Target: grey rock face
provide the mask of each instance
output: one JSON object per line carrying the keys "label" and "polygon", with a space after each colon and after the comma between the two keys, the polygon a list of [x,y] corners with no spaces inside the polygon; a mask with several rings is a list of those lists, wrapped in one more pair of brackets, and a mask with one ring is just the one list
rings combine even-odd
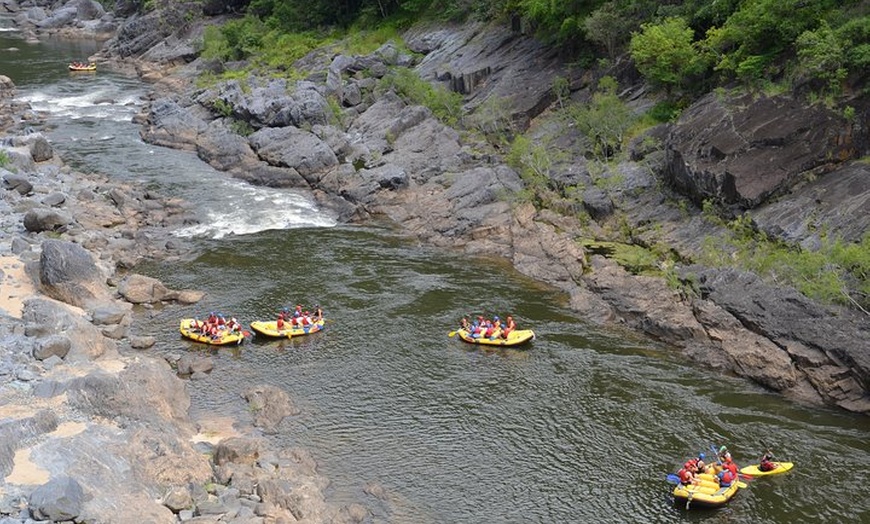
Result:
{"label": "grey rock face", "polygon": [[39,487],[30,495],[30,506],[35,516],[40,519],[45,519],[53,521],[70,521],[75,519],[80,515],[85,496],[83,489],[76,480],[66,476],[61,476],[52,479],[47,483]]}

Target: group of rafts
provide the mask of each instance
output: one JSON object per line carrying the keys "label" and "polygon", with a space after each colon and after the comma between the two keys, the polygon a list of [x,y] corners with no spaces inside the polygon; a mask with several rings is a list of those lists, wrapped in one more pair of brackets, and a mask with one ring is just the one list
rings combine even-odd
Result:
{"label": "group of rafts", "polygon": [[[460,339],[468,343],[492,346],[517,346],[534,340],[536,334],[530,329],[518,330],[512,317],[508,316],[503,323],[497,315],[490,321],[479,315],[472,323],[463,317],[459,330],[448,333],[450,337],[458,335]],[[195,341],[212,345],[240,345],[251,333],[243,328],[234,317],[227,319],[222,315],[212,311],[205,320],[186,318],[180,321],[180,331],[182,336]],[[276,321],[253,321],[250,325],[251,330],[266,337],[275,338],[288,338],[315,333],[324,329],[325,321],[321,307],[316,305],[313,313],[303,310],[302,305],[297,305],[293,312],[286,308],[279,313]]]}
{"label": "group of rafts", "polygon": [[[237,345],[242,343],[251,333],[243,328],[234,317],[227,319],[222,315],[212,311],[205,320],[190,318],[182,319],[180,323],[180,331],[183,336],[195,341],[212,345]],[[252,331],[264,336],[274,338],[290,338],[319,332],[324,328],[325,322],[322,311],[318,305],[313,313],[303,310],[301,305],[297,305],[293,312],[286,308],[279,313],[275,321],[253,321],[250,325]]]}
{"label": "group of rafts", "polygon": [[676,485],[672,492],[676,504],[685,503],[685,507],[715,508],[724,505],[734,497],[739,490],[748,487],[746,480],[751,480],[757,477],[773,475],[784,473],[792,469],[794,464],[790,462],[780,462],[773,460],[773,455],[768,451],[758,463],[738,469],[726,447],[712,448],[717,460],[709,465],[704,463],[705,455],[702,453],[686,462],[677,474],[669,474],[666,479]]}

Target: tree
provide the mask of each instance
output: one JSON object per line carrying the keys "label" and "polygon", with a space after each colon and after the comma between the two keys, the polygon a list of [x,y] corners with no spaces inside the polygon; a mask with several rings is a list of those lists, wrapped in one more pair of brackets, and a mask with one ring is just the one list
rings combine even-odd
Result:
{"label": "tree", "polygon": [[687,78],[703,71],[707,67],[704,58],[693,42],[693,32],[684,19],[672,16],[657,24],[650,23],[641,25],[641,31],[632,33],[630,48],[631,55],[638,69],[649,82],[665,87],[669,92],[675,86],[682,86]]}
{"label": "tree", "polygon": [[606,3],[592,13],[584,20],[583,25],[586,32],[587,39],[604,47],[609,58],[615,58],[617,51],[628,39],[629,29],[632,25],[632,21],[624,16],[613,1]]}
{"label": "tree", "polygon": [[631,110],[617,95],[618,84],[614,78],[605,75],[600,81],[590,103],[573,107],[569,111],[573,122],[577,129],[587,137],[592,145],[594,154],[604,160],[610,160],[621,148],[627,132],[634,123],[636,119]]}
{"label": "tree", "polygon": [[839,0],[745,0],[740,6],[728,19],[723,26],[711,32],[708,41],[710,47],[723,51],[716,69],[735,72],[739,76],[750,80],[763,74],[769,64],[773,63],[777,57],[792,49],[797,37],[806,31],[815,29],[837,4]]}
{"label": "tree", "polygon": [[841,82],[847,75],[847,71],[844,66],[846,59],[846,54],[837,36],[826,22],[822,21],[818,29],[802,33],[795,42],[799,61],[798,79],[812,81],[817,80],[825,83],[825,89],[835,93],[839,92]]}

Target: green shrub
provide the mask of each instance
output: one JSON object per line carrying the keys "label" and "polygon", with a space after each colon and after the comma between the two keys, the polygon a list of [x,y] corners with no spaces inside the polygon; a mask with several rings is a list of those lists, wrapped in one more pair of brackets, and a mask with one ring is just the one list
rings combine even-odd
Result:
{"label": "green shrub", "polygon": [[664,123],[676,121],[684,109],[681,104],[669,101],[664,101],[656,104],[648,111],[647,115],[656,123]]}
{"label": "green shrub", "polygon": [[711,29],[707,34],[706,46],[719,52],[716,69],[734,73],[745,79],[753,79],[760,78],[762,72],[776,59],[792,49],[798,36],[806,31],[816,29],[821,21],[837,4],[837,0],[750,0],[741,2],[740,6],[721,27]]}
{"label": "green shrub", "polygon": [[826,22],[822,21],[819,27],[815,30],[806,31],[799,36],[796,41],[797,55],[799,59],[798,66],[798,78],[805,80],[818,80],[824,84],[827,91],[834,93],[840,93],[841,83],[847,75],[847,71],[845,67],[846,55],[838,37]]}
{"label": "green shrub", "polygon": [[520,135],[514,138],[509,151],[505,159],[506,163],[512,167],[518,172],[528,188],[536,193],[541,193],[548,188],[549,177],[552,164],[552,158],[546,146],[546,140],[534,142],[526,136]]}
{"label": "green shrub", "polygon": [[616,81],[611,77],[604,76],[599,82],[598,87],[589,104],[576,104],[569,107],[568,112],[569,116],[576,128],[588,138],[593,145],[593,153],[599,158],[607,161],[620,151],[627,132],[637,119],[629,107],[618,97]]}
{"label": "green shrub", "polygon": [[381,82],[381,89],[392,89],[407,102],[424,106],[430,109],[435,116],[443,123],[448,126],[455,126],[462,115],[462,96],[458,93],[453,92],[441,87],[434,86],[420,78],[414,71],[406,68],[397,68],[391,74],[384,77]]}
{"label": "green shrub", "polygon": [[490,96],[474,110],[472,114],[465,117],[465,121],[468,126],[479,131],[492,143],[506,143],[513,139],[513,135],[515,131],[510,109],[505,99],[495,96]]}
{"label": "green shrub", "polygon": [[706,60],[694,43],[693,31],[681,17],[671,17],[659,23],[642,24],[640,33],[633,33],[630,45],[631,55],[639,70],[648,81],[663,87],[670,91],[673,87],[685,86],[688,79],[706,69]]}
{"label": "green shrub", "polygon": [[845,64],[848,69],[855,72],[859,72],[866,71],[870,66],[870,15],[860,16],[861,17],[852,18],[836,29],[836,36],[845,52]]}
{"label": "green shrub", "polygon": [[260,52],[263,48],[263,36],[265,32],[265,26],[260,20],[252,16],[247,16],[241,19],[231,20],[220,26],[207,26],[204,31],[202,56],[206,58],[228,61],[236,61],[245,59]]}
{"label": "green shrub", "polygon": [[10,159],[8,154],[5,150],[0,150],[0,167],[6,168],[5,167],[10,164]]}
{"label": "green shrub", "polygon": [[848,243],[838,238],[822,235],[820,249],[812,251],[771,239],[762,232],[758,232],[748,214],[727,223],[730,232],[725,237],[705,238],[699,262],[713,266],[735,266],[755,272],[764,278],[782,285],[790,285],[808,297],[828,303],[836,303],[870,309],[870,231],[857,243]]}

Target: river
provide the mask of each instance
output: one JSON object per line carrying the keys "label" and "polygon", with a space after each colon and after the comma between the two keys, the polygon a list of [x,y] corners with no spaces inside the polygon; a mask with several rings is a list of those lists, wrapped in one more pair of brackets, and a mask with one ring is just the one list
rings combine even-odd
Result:
{"label": "river", "polygon": [[[0,73],[13,78],[20,96],[48,115],[44,131],[56,149],[73,167],[147,185],[194,202],[203,225],[177,232],[197,245],[200,255],[190,262],[150,263],[137,268],[175,288],[195,288],[208,293],[195,307],[165,306],[142,315],[134,331],[158,337],[154,353],[209,352],[216,364],[208,378],[190,383],[194,417],[231,416],[246,422],[251,417],[240,394],[253,385],[272,384],[285,389],[302,412],[285,420],[274,439],[278,445],[307,448],[331,482],[326,497],[336,503],[362,502],[374,511],[374,522],[412,523],[725,522],[767,523],[870,522],[870,420],[835,410],[798,406],[741,379],[717,376],[682,360],[675,351],[631,334],[599,328],[573,316],[562,294],[521,276],[501,261],[471,258],[421,245],[386,225],[342,226],[303,192],[251,187],[212,170],[191,154],[143,144],[131,119],[141,107],[148,85],[108,71],[68,74],[65,63],[92,55],[97,43],[54,41],[26,45],[12,32],[0,32]],[[740,465],[754,461],[767,446],[797,466],[789,474],[752,480],[725,508],[709,511],[689,510],[674,504],[664,476],[691,455],[710,451],[710,445],[727,444]],[[216,351],[179,339],[177,319],[217,310],[244,321],[272,319],[279,307],[320,302],[330,322],[323,333],[281,341],[249,340],[241,347]],[[527,349],[484,351],[446,336],[464,314],[510,314],[538,337]],[[363,492],[368,483],[378,483],[390,495],[387,505]]]}

